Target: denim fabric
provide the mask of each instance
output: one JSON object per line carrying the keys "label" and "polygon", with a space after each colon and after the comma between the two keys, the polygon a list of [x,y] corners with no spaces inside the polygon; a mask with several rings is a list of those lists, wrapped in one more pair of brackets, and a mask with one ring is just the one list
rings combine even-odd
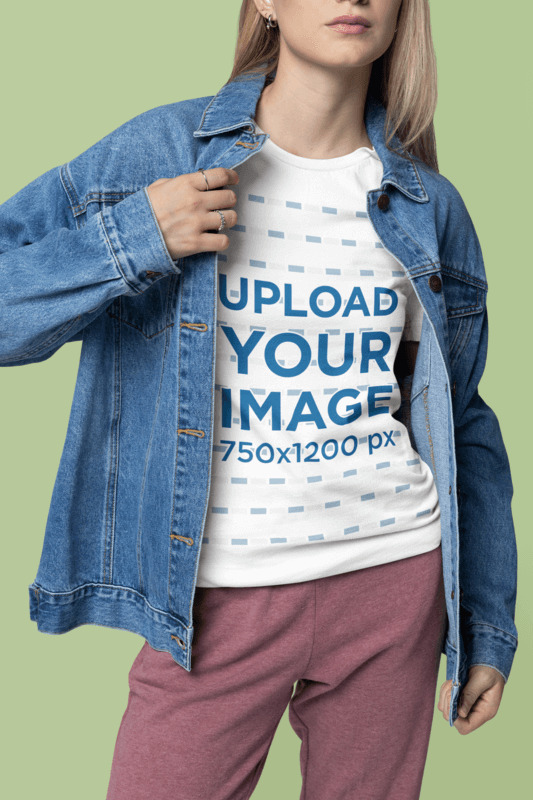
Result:
{"label": "denim fabric", "polygon": [[[191,672],[192,614],[198,565],[211,481],[217,317],[217,251],[172,260],[166,246],[145,188],[157,179],[220,166],[235,168],[261,150],[269,134],[253,134],[252,118],[266,77],[249,73],[223,87],[217,94],[161,106],[133,118],[69,162],[44,173],[0,206],[0,365],[16,366],[45,361],[68,341],[82,341],[80,363],[65,442],[53,491],[37,576],[29,588],[30,615],[42,632],[61,634],[86,623],[127,629],[145,638],[154,649],[168,651],[179,665]],[[406,156],[397,137],[385,147],[385,108],[369,93],[365,108],[366,131],[384,166],[381,186],[367,193],[367,214],[383,246],[401,262],[425,310],[418,357],[403,410],[418,452],[434,473],[441,508],[443,568],[448,627],[443,650],[447,658],[447,678],[453,680],[449,725],[457,718],[457,700],[471,664],[488,664],[508,679],[517,645],[515,622],[517,554],[511,510],[512,485],[509,463],[496,416],[477,393],[487,354],[486,277],[480,244],[464,202],[452,183],[416,158]]]}

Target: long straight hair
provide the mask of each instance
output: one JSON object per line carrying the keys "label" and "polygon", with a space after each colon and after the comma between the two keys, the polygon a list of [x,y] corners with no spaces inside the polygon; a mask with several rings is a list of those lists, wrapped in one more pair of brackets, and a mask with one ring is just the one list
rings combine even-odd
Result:
{"label": "long straight hair", "polygon": [[[433,119],[437,102],[437,67],[431,32],[429,0],[403,0],[398,17],[397,31],[391,44],[385,53],[373,62],[368,91],[386,108],[385,129],[385,144],[387,148],[405,158],[416,157],[438,173],[438,166]],[[272,82],[271,72],[277,67],[280,51],[279,29],[275,27],[267,31],[265,21],[252,0],[243,0],[240,12],[233,70],[226,84],[245,72],[266,74],[265,86]],[[405,152],[397,152],[389,144],[396,134]]]}

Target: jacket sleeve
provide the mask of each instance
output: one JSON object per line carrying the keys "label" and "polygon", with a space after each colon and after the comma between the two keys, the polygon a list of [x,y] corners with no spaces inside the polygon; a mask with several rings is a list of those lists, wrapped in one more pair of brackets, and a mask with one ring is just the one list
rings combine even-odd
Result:
{"label": "jacket sleeve", "polygon": [[[507,681],[518,642],[515,615],[517,587],[517,551],[511,507],[513,488],[509,463],[498,420],[495,414],[479,395],[478,386],[485,367],[488,344],[488,318],[485,303],[483,312],[474,315],[472,333],[455,370],[457,393],[454,399],[455,442],[459,499],[459,567],[462,631],[466,652],[466,670],[477,663],[494,667]],[[481,250],[474,226],[470,224],[468,250],[482,260]]]}
{"label": "jacket sleeve", "polygon": [[65,185],[69,185],[68,165],[48,170],[0,206],[0,366],[15,366],[41,361],[51,356],[67,341],[81,338],[80,331],[105,309],[115,297],[123,294],[134,295],[144,291],[159,277],[181,271],[168,251],[145,187],[93,215],[83,227],[78,228]]}

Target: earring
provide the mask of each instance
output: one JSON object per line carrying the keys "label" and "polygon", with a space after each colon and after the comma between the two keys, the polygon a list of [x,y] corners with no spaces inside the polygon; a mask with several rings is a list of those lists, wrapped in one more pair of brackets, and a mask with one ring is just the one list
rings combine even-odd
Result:
{"label": "earring", "polygon": [[278,23],[276,21],[274,25],[271,20],[272,15],[270,13],[266,26],[267,30],[270,30],[268,29],[273,28],[278,27]]}

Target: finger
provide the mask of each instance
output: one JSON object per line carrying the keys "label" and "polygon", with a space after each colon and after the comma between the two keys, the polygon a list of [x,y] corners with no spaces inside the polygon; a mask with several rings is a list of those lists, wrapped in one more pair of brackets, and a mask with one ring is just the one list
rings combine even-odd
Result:
{"label": "finger", "polygon": [[225,234],[221,232],[219,233],[211,233],[205,232],[201,234],[199,241],[201,245],[196,252],[203,252],[218,251],[226,249],[230,243],[229,237]]}
{"label": "finger", "polygon": [[440,691],[438,707],[442,713],[445,720],[449,717],[446,713],[446,707],[447,699],[451,692],[451,687],[452,681],[447,679],[442,685]]}
{"label": "finger", "polygon": [[221,188],[226,185],[231,185],[239,183],[239,177],[235,170],[226,168],[218,167],[220,168],[212,168],[203,170],[203,172],[198,171],[194,174],[195,178],[194,183],[194,187],[202,191],[207,191],[209,186],[209,190]]}
{"label": "finger", "polygon": [[458,716],[454,722],[454,725],[463,736],[477,729],[487,722],[487,721],[493,717],[484,709],[478,711],[475,707],[469,713],[468,717],[464,718]]}
{"label": "finger", "polygon": [[[205,226],[204,230],[218,231],[219,228],[222,222],[221,216],[215,211],[211,211],[206,214],[205,219]],[[236,212],[232,210],[220,209],[224,215],[225,225],[225,229],[230,229],[236,224],[237,218]]]}

